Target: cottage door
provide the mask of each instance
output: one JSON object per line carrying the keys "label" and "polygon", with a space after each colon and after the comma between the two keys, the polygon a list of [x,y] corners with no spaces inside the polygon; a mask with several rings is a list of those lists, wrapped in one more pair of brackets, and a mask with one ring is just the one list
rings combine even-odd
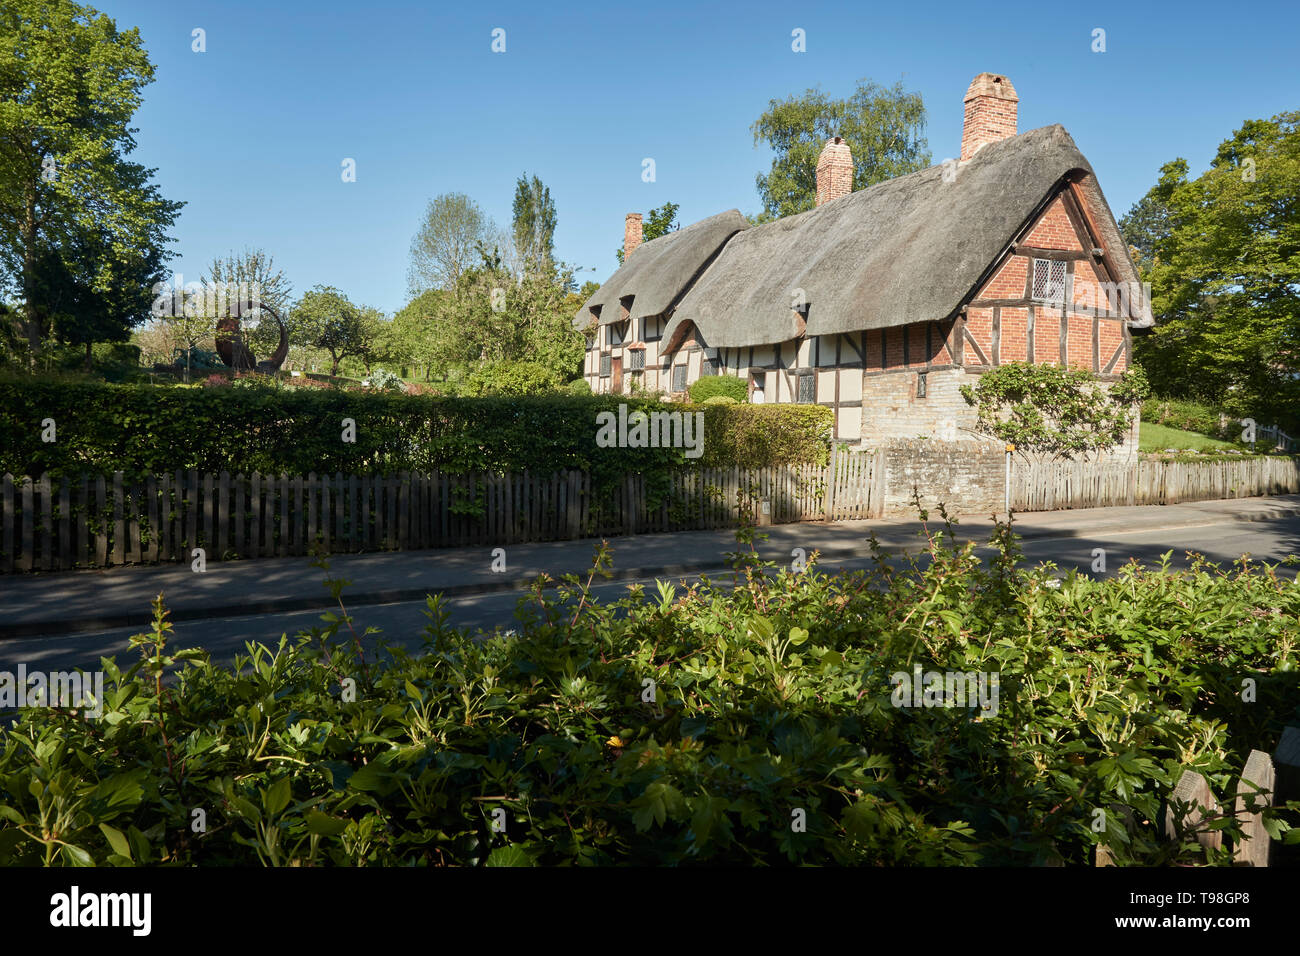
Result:
{"label": "cottage door", "polygon": [[623,378],[623,357],[619,356],[612,359],[611,368],[611,392],[618,394],[622,394]]}

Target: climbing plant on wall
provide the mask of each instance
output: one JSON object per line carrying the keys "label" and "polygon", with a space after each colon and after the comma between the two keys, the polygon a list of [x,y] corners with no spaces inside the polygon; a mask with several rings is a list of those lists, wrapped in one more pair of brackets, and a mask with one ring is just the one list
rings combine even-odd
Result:
{"label": "climbing plant on wall", "polygon": [[961,394],[977,411],[977,431],[1015,445],[1018,450],[1060,457],[1071,457],[1108,449],[1121,443],[1137,419],[1141,402],[1150,392],[1143,370],[1135,367],[1107,385],[1085,370],[1019,362],[1005,364],[982,374],[977,384],[961,386]]}

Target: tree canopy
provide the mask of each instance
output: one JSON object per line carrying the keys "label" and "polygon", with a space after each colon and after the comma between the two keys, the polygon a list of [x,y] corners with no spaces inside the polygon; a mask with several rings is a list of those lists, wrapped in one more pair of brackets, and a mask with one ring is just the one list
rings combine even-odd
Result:
{"label": "tree canopy", "polygon": [[835,135],[841,136],[851,149],[854,163],[853,190],[929,167],[931,161],[925,132],[926,114],[920,94],[906,91],[900,82],[887,89],[864,78],[849,97],[837,100],[816,87],[782,100],[771,99],[768,108],[751,127],[755,144],[768,146],[774,153],[770,170],[755,177],[763,209],[754,219],[762,222],[809,210],[816,205],[816,163],[826,142]]}
{"label": "tree canopy", "polygon": [[1122,221],[1126,241],[1142,252],[1143,279],[1151,282],[1157,325],[1153,333],[1135,340],[1135,359],[1144,366],[1158,395],[1210,401],[1266,423],[1282,422],[1295,427],[1300,399],[1300,183],[1300,112],[1287,112],[1266,120],[1248,120],[1221,144],[1208,170],[1192,179],[1186,159],[1176,159],[1162,166],[1159,181]]}
{"label": "tree canopy", "polygon": [[[137,29],[120,32],[112,18],[70,0],[8,0],[0,9],[0,286],[22,300],[21,321],[27,345],[34,356],[52,335],[56,316],[63,316],[65,337],[77,341],[100,332],[119,338],[118,325],[146,320],[149,309],[125,286],[146,279],[146,288],[161,278],[169,229],[182,204],[165,200],[151,179],[154,172],[126,159],[136,146],[129,124],[154,73]],[[48,298],[58,285],[48,280],[63,268],[70,283],[57,304]]]}
{"label": "tree canopy", "polygon": [[[651,209],[643,222],[643,241],[647,242],[660,237],[678,229],[677,213],[680,205],[672,202],[666,202],[663,206]],[[622,265],[625,255],[625,246],[620,246],[616,253],[619,264]]]}
{"label": "tree canopy", "polygon": [[411,246],[408,282],[412,296],[430,289],[454,289],[464,271],[480,259],[480,249],[495,239],[496,228],[491,219],[470,197],[460,193],[446,193],[430,201]]}
{"label": "tree canopy", "polygon": [[531,273],[546,273],[551,269],[553,261],[553,238],[557,221],[556,208],[548,189],[536,175],[528,179],[526,174],[518,180],[512,209],[513,217],[513,239],[522,270]]}
{"label": "tree canopy", "polygon": [[347,356],[363,356],[371,345],[375,330],[368,325],[360,308],[355,305],[339,290],[333,287],[319,285],[305,293],[294,309],[295,319],[304,330],[308,330],[314,346],[329,353],[332,362],[331,375],[338,375],[340,361]]}

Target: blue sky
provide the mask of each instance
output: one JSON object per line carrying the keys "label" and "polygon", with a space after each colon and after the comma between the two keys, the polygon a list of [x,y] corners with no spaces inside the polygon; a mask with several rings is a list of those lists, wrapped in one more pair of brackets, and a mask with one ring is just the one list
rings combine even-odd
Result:
{"label": "blue sky", "polygon": [[[884,4],[604,2],[575,4],[223,0],[99,0],[121,27],[139,26],[157,73],[137,117],[137,160],[153,168],[167,198],[188,202],[177,224],[174,269],[194,281],[214,255],[252,245],[269,251],[300,293],[318,283],[339,286],[354,300],[392,312],[405,304],[409,244],[428,200],[443,192],[466,192],[502,225],[508,225],[515,181],[523,172],[540,176],[558,206],[557,257],[584,269],[578,278],[603,281],[614,270],[625,214],[677,201],[683,225],[733,207],[750,214],[759,208],[754,178],[771,160],[749,131],[769,100],[817,86],[836,96],[849,94],[860,77],[922,93],[934,163],[959,154],[963,93],[976,72],[1005,73],[1019,92],[1020,131],[1061,122],[1089,159],[1118,217],[1151,186],[1162,163],[1181,155],[1199,172],[1240,121],[1300,108],[1300,78],[1295,51],[1300,5],[1292,3],[984,3],[917,2]],[[1093,29],[1106,30],[1106,53],[1091,52]],[[492,53],[492,30],[505,29],[506,53]],[[655,159],[657,181],[642,182],[642,159]],[[793,29],[806,32],[807,53],[791,51]],[[195,28],[206,30],[206,53],[190,50]],[[356,182],[341,181],[343,159],[356,160]]]}

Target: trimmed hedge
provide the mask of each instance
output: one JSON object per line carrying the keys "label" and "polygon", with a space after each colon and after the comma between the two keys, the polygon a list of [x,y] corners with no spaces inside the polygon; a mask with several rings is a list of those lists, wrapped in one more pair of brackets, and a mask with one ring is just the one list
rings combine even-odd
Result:
{"label": "trimmed hedge", "polygon": [[748,402],[748,387],[746,381],[736,376],[728,375],[703,376],[692,384],[689,390],[690,400],[695,403],[702,403],[712,397],[721,396],[729,397],[740,403]]}
{"label": "trimmed hedge", "polygon": [[[322,389],[198,388],[0,381],[0,473],[56,475],[121,471],[132,477],[179,469],[218,472],[389,474],[407,470],[549,472],[564,468],[586,469],[599,487],[631,472],[659,475],[681,465],[762,467],[771,464],[826,461],[831,423],[830,409],[814,406],[684,406],[618,396],[567,395],[461,398]],[[621,403],[633,410],[703,412],[705,424],[704,456],[686,460],[681,448],[599,448],[595,442],[597,413],[617,410]],[[355,420],[355,443],[343,443],[343,420]],[[56,441],[42,442],[43,420],[54,419]]]}

